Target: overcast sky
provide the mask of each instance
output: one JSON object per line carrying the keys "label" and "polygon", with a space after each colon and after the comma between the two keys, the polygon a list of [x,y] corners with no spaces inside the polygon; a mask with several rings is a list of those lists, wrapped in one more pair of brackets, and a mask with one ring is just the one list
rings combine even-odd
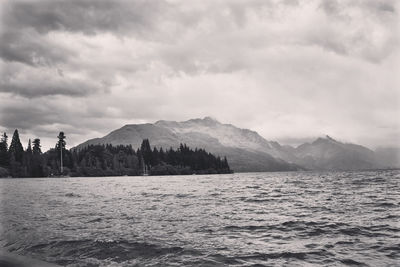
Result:
{"label": "overcast sky", "polygon": [[393,0],[297,0],[255,0],[109,1],[1,1],[0,82],[0,131],[7,131],[10,137],[15,128],[19,129],[25,147],[27,138],[40,137],[45,150],[55,144],[58,131],[64,131],[67,137],[67,148],[91,138],[100,137],[128,123],[154,122],[161,119],[179,121],[211,115],[222,122],[258,131],[266,139],[295,144],[301,141],[327,134],[340,140],[362,144],[370,147],[396,145],[400,140],[400,68],[399,1]]}

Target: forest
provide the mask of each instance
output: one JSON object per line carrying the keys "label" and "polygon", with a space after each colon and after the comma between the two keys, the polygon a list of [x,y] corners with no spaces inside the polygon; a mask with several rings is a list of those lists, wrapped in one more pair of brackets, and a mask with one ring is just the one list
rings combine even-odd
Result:
{"label": "forest", "polygon": [[13,177],[17,178],[30,177],[83,177],[116,176],[155,175],[179,175],[202,174],[215,174],[232,173],[226,157],[222,158],[214,155],[202,149],[193,149],[181,143],[178,149],[171,148],[167,149],[151,147],[148,139],[144,139],[140,147],[136,150],[130,145],[126,146],[120,145],[114,146],[110,144],[104,145],[90,145],[80,149],[75,148],[67,150],[64,132],[60,132],[55,147],[43,153],[41,149],[40,138],[29,140],[25,150],[22,145],[19,136],[18,130],[15,130],[11,140],[10,146],[8,146],[8,137],[6,133],[1,136],[0,143],[0,177]]}

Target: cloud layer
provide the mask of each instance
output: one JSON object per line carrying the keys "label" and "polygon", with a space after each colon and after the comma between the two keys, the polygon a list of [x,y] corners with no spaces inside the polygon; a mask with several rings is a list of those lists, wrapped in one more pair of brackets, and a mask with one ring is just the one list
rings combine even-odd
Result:
{"label": "cloud layer", "polygon": [[127,123],[153,122],[159,119],[180,120],[211,115],[221,121],[256,130],[266,138],[290,143],[325,134],[347,141],[373,146],[398,144],[400,137],[399,117],[400,113],[400,79],[396,73],[400,66],[399,35],[399,4],[396,0],[298,1],[294,0],[248,1],[105,1],[8,1],[2,2],[0,56],[0,130],[11,132],[17,127],[25,138],[41,137],[46,148],[53,146],[58,130],[66,131],[70,147],[90,138],[103,135]]}

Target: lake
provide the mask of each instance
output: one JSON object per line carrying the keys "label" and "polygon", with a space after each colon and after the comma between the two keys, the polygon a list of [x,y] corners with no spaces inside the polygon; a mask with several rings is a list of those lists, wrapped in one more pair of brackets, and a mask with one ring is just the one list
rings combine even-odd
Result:
{"label": "lake", "polygon": [[222,175],[201,175],[152,177],[45,178],[17,179],[0,179],[1,197],[0,221],[1,225],[0,247],[6,251],[67,266],[291,266],[333,266],[350,265],[373,266],[392,266],[400,264],[400,171],[371,171],[367,172],[296,172],[274,173],[242,173]]}

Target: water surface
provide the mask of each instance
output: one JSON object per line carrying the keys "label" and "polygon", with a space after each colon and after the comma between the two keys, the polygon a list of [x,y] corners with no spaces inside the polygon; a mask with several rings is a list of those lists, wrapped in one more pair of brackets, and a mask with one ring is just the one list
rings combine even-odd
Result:
{"label": "water surface", "polygon": [[257,173],[198,176],[72,178],[12,179],[0,179],[1,197],[0,220],[1,224],[0,245],[3,250],[67,266],[273,266],[334,266],[349,265],[372,266],[396,266],[400,259],[400,171],[375,171],[371,172],[320,172]]}

